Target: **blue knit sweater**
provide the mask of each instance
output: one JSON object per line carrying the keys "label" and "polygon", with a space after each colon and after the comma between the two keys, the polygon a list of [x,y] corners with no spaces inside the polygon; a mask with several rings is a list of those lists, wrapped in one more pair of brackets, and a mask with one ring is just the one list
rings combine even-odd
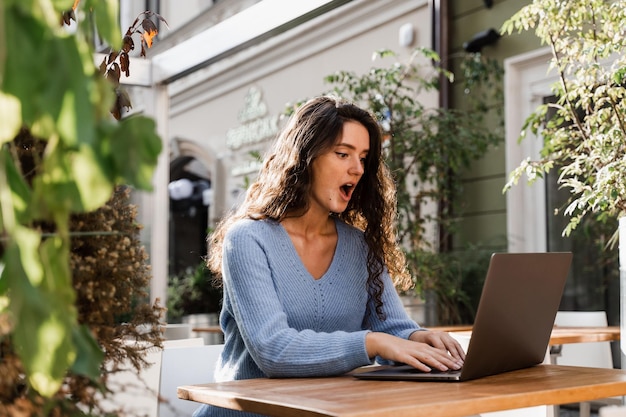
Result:
{"label": "blue knit sweater", "polygon": [[[406,339],[420,327],[407,316],[388,274],[383,275],[385,287],[383,297],[386,320],[382,321],[373,313],[367,322],[365,317],[367,298],[366,282],[368,275],[366,263],[367,248],[361,231],[338,220],[335,221],[338,235],[337,247],[330,267],[320,279],[315,280],[304,267],[285,229],[277,222],[266,220],[241,220],[230,228],[224,240],[223,265],[224,298],[220,321],[224,334],[225,346],[216,370],[215,381],[224,381],[265,377],[275,378],[298,377],[317,377],[343,374],[358,367],[371,364],[365,346],[365,336],[370,331],[386,332]],[[195,413],[194,417],[223,416],[244,417],[244,413],[204,405]]]}

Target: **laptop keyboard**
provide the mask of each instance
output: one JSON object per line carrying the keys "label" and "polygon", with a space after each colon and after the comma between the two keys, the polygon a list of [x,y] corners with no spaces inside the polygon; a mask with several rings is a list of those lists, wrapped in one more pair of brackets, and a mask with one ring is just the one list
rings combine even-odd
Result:
{"label": "laptop keyboard", "polygon": [[457,370],[450,370],[442,371],[437,369],[433,369],[429,372],[425,372],[421,370],[414,368],[410,368],[405,371],[412,374],[434,374],[453,375],[457,375],[461,373],[462,368]]}

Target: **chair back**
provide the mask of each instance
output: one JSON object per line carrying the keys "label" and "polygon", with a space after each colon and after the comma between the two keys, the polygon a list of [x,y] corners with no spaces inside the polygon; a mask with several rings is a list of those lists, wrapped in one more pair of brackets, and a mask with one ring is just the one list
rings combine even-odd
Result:
{"label": "chair back", "polygon": [[162,355],[159,393],[161,398],[158,417],[170,417],[191,416],[200,404],[190,401],[182,400],[177,397],[177,387],[182,385],[199,384],[213,382],[213,375],[219,357],[223,349],[223,345],[207,345],[164,348]]}
{"label": "chair back", "polygon": [[[567,344],[563,345],[560,355],[556,360],[559,365],[581,366],[603,368],[613,368],[613,360],[611,351],[610,342],[594,342],[592,343],[581,343]],[[608,325],[606,312],[602,311],[559,311],[556,316],[555,325],[565,327],[600,327]]]}

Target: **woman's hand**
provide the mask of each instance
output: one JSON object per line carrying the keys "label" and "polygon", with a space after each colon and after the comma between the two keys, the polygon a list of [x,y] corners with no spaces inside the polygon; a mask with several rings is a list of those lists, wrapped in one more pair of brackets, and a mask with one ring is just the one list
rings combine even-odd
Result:
{"label": "woman's hand", "polygon": [[435,331],[415,331],[408,339],[418,342],[426,343],[436,348],[446,351],[451,355],[453,359],[462,364],[465,359],[465,353],[457,340],[450,336],[447,332]]}
{"label": "woman's hand", "polygon": [[406,364],[426,372],[435,369],[442,371],[460,369],[463,363],[465,355],[459,343],[445,332],[417,331],[411,335],[409,340],[404,339],[384,333],[374,332],[368,333],[366,337],[366,348],[370,357],[380,356],[385,359]]}

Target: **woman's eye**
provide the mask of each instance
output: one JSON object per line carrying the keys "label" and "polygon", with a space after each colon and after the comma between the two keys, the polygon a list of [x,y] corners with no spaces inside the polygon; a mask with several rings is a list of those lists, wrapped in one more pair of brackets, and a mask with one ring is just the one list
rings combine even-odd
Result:
{"label": "woman's eye", "polygon": [[336,152],[336,153],[340,158],[344,158],[348,156],[348,154],[346,153]]}

